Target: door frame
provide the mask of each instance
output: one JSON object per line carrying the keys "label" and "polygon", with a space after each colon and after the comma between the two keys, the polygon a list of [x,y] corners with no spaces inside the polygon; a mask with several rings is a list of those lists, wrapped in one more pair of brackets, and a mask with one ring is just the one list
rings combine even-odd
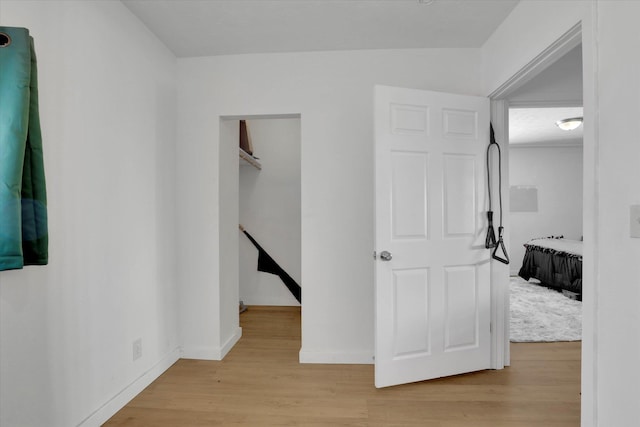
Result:
{"label": "door frame", "polygon": [[[275,114],[249,114],[219,115],[217,118],[219,122],[219,144],[220,166],[217,171],[219,187],[220,207],[220,214],[218,226],[219,234],[225,241],[225,249],[218,252],[217,259],[219,267],[219,297],[216,305],[219,313],[223,313],[220,319],[230,319],[226,324],[222,323],[220,329],[220,350],[213,360],[222,360],[238,341],[242,334],[242,329],[239,325],[240,314],[238,309],[239,293],[239,239],[240,233],[238,229],[239,217],[239,201],[238,140],[239,130],[237,124],[240,120],[275,119],[299,119],[302,127],[302,113]],[[304,248],[301,244],[301,255],[304,259]],[[302,143],[302,134],[299,141]],[[301,329],[301,340],[303,331]]]}
{"label": "door frame", "polygon": [[[597,421],[597,335],[595,325],[597,325],[597,278],[598,202],[597,186],[598,170],[598,160],[597,156],[599,143],[597,136],[597,47],[584,38],[595,31],[591,27],[584,32],[580,21],[529,62],[493,92],[488,95],[491,100],[491,118],[498,142],[508,141],[508,96],[572,49],[581,44],[583,52],[583,106],[584,110],[583,159],[583,209],[584,257],[587,268],[583,267],[583,309],[581,391],[582,426],[594,426]],[[492,262],[492,303],[496,302],[492,311],[492,323],[497,326],[492,335],[493,355],[492,361],[497,369],[510,364],[509,335],[509,270]],[[502,189],[506,207],[504,222],[507,242],[510,228],[508,167],[508,156],[502,174],[508,178],[503,181]],[[504,143],[506,151],[508,155],[508,145]]]}

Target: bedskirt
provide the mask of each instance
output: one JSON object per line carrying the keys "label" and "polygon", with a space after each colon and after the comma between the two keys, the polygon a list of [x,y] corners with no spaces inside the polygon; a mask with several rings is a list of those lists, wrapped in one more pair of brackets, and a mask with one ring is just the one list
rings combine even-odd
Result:
{"label": "bedskirt", "polygon": [[543,285],[562,290],[566,290],[578,294],[582,294],[582,256],[580,255],[543,247],[532,244],[525,244],[526,251],[523,260],[523,264],[519,272],[519,276],[526,280],[533,278],[540,280]]}

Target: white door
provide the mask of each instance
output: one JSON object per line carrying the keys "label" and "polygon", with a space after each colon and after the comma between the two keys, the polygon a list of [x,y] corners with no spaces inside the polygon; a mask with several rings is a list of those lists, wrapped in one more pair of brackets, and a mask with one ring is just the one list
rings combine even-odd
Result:
{"label": "white door", "polygon": [[375,136],[376,258],[375,379],[377,388],[490,368],[490,253],[484,246],[486,227],[486,150],[489,140],[489,100],[485,98],[382,86],[375,87]]}

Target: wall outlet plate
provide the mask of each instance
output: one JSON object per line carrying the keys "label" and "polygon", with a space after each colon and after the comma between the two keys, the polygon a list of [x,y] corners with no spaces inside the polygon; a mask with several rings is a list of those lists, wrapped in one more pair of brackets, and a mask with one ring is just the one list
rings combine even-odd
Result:
{"label": "wall outlet plate", "polygon": [[630,205],[630,237],[635,238],[640,238],[640,205]]}
{"label": "wall outlet plate", "polygon": [[142,346],[141,337],[133,342],[132,347],[133,357],[133,361],[137,360],[137,359],[141,358],[142,354]]}

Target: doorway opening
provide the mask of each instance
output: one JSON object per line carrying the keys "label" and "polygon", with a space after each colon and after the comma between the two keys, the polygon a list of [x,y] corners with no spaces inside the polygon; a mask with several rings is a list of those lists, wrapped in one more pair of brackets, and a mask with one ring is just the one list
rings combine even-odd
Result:
{"label": "doorway opening", "polygon": [[[240,161],[239,174],[239,222],[284,270],[300,285],[301,275],[301,207],[300,176],[300,118],[282,118],[278,119],[253,119],[244,121],[253,147],[253,156],[262,164],[262,170],[253,167],[245,161]],[[279,276],[256,270],[258,254],[250,240],[241,236],[239,244],[239,297],[247,305],[294,306],[301,305],[283,283]]]}
{"label": "doorway opening", "polygon": [[[583,198],[584,170],[583,127],[568,131],[559,129],[555,122],[564,119],[583,116],[583,78],[582,43],[574,43],[573,47],[567,46],[563,54],[525,83],[505,96],[505,116],[508,126],[507,150],[508,156],[508,187],[502,189],[508,193],[509,207],[508,220],[511,257],[509,290],[510,302],[508,359],[512,359],[512,364],[539,363],[541,372],[553,370],[554,360],[541,360],[540,355],[545,348],[553,347],[553,354],[561,354],[566,367],[564,375],[581,378],[582,328],[582,245],[584,234],[583,218],[585,206]],[[573,395],[578,396],[575,405],[580,405],[579,389]],[[579,40],[578,33],[572,40]]]}
{"label": "doorway opening", "polygon": [[583,152],[581,127],[572,131],[562,131],[555,125],[555,121],[569,117],[583,117],[581,107],[519,107],[509,109],[509,157],[510,243],[512,259],[510,267],[511,313],[510,338],[512,342],[580,341],[581,337],[582,264],[583,222]]}
{"label": "doorway opening", "polygon": [[221,118],[220,181],[220,197],[225,200],[224,209],[220,216],[221,237],[226,236],[233,243],[226,247],[229,253],[221,256],[221,271],[225,270],[229,297],[224,304],[238,313],[238,323],[242,324],[241,315],[246,310],[279,310],[288,309],[292,312],[289,318],[298,324],[290,326],[298,332],[301,327],[301,305],[283,282],[282,276],[258,270],[258,249],[253,242],[258,243],[263,252],[272,258],[283,271],[301,286],[301,163],[300,158],[301,136],[301,115],[271,115],[267,116],[238,116]]}
{"label": "doorway opening", "polygon": [[[512,295],[512,302],[518,307],[511,307],[511,340],[528,342],[564,340],[572,341],[581,339],[581,304],[568,302],[538,287],[528,287],[524,282],[538,283],[563,293],[567,297],[581,301],[582,287],[583,192],[583,125],[571,130],[563,130],[556,124],[563,119],[583,117],[582,45],[579,44],[509,96],[509,156],[510,244],[512,255],[510,272],[512,285],[519,293],[531,291],[540,299],[548,299],[561,321],[547,324],[548,317],[553,316],[547,308],[534,308],[524,300],[524,295]],[[559,312],[566,309],[567,316],[563,319]]]}

